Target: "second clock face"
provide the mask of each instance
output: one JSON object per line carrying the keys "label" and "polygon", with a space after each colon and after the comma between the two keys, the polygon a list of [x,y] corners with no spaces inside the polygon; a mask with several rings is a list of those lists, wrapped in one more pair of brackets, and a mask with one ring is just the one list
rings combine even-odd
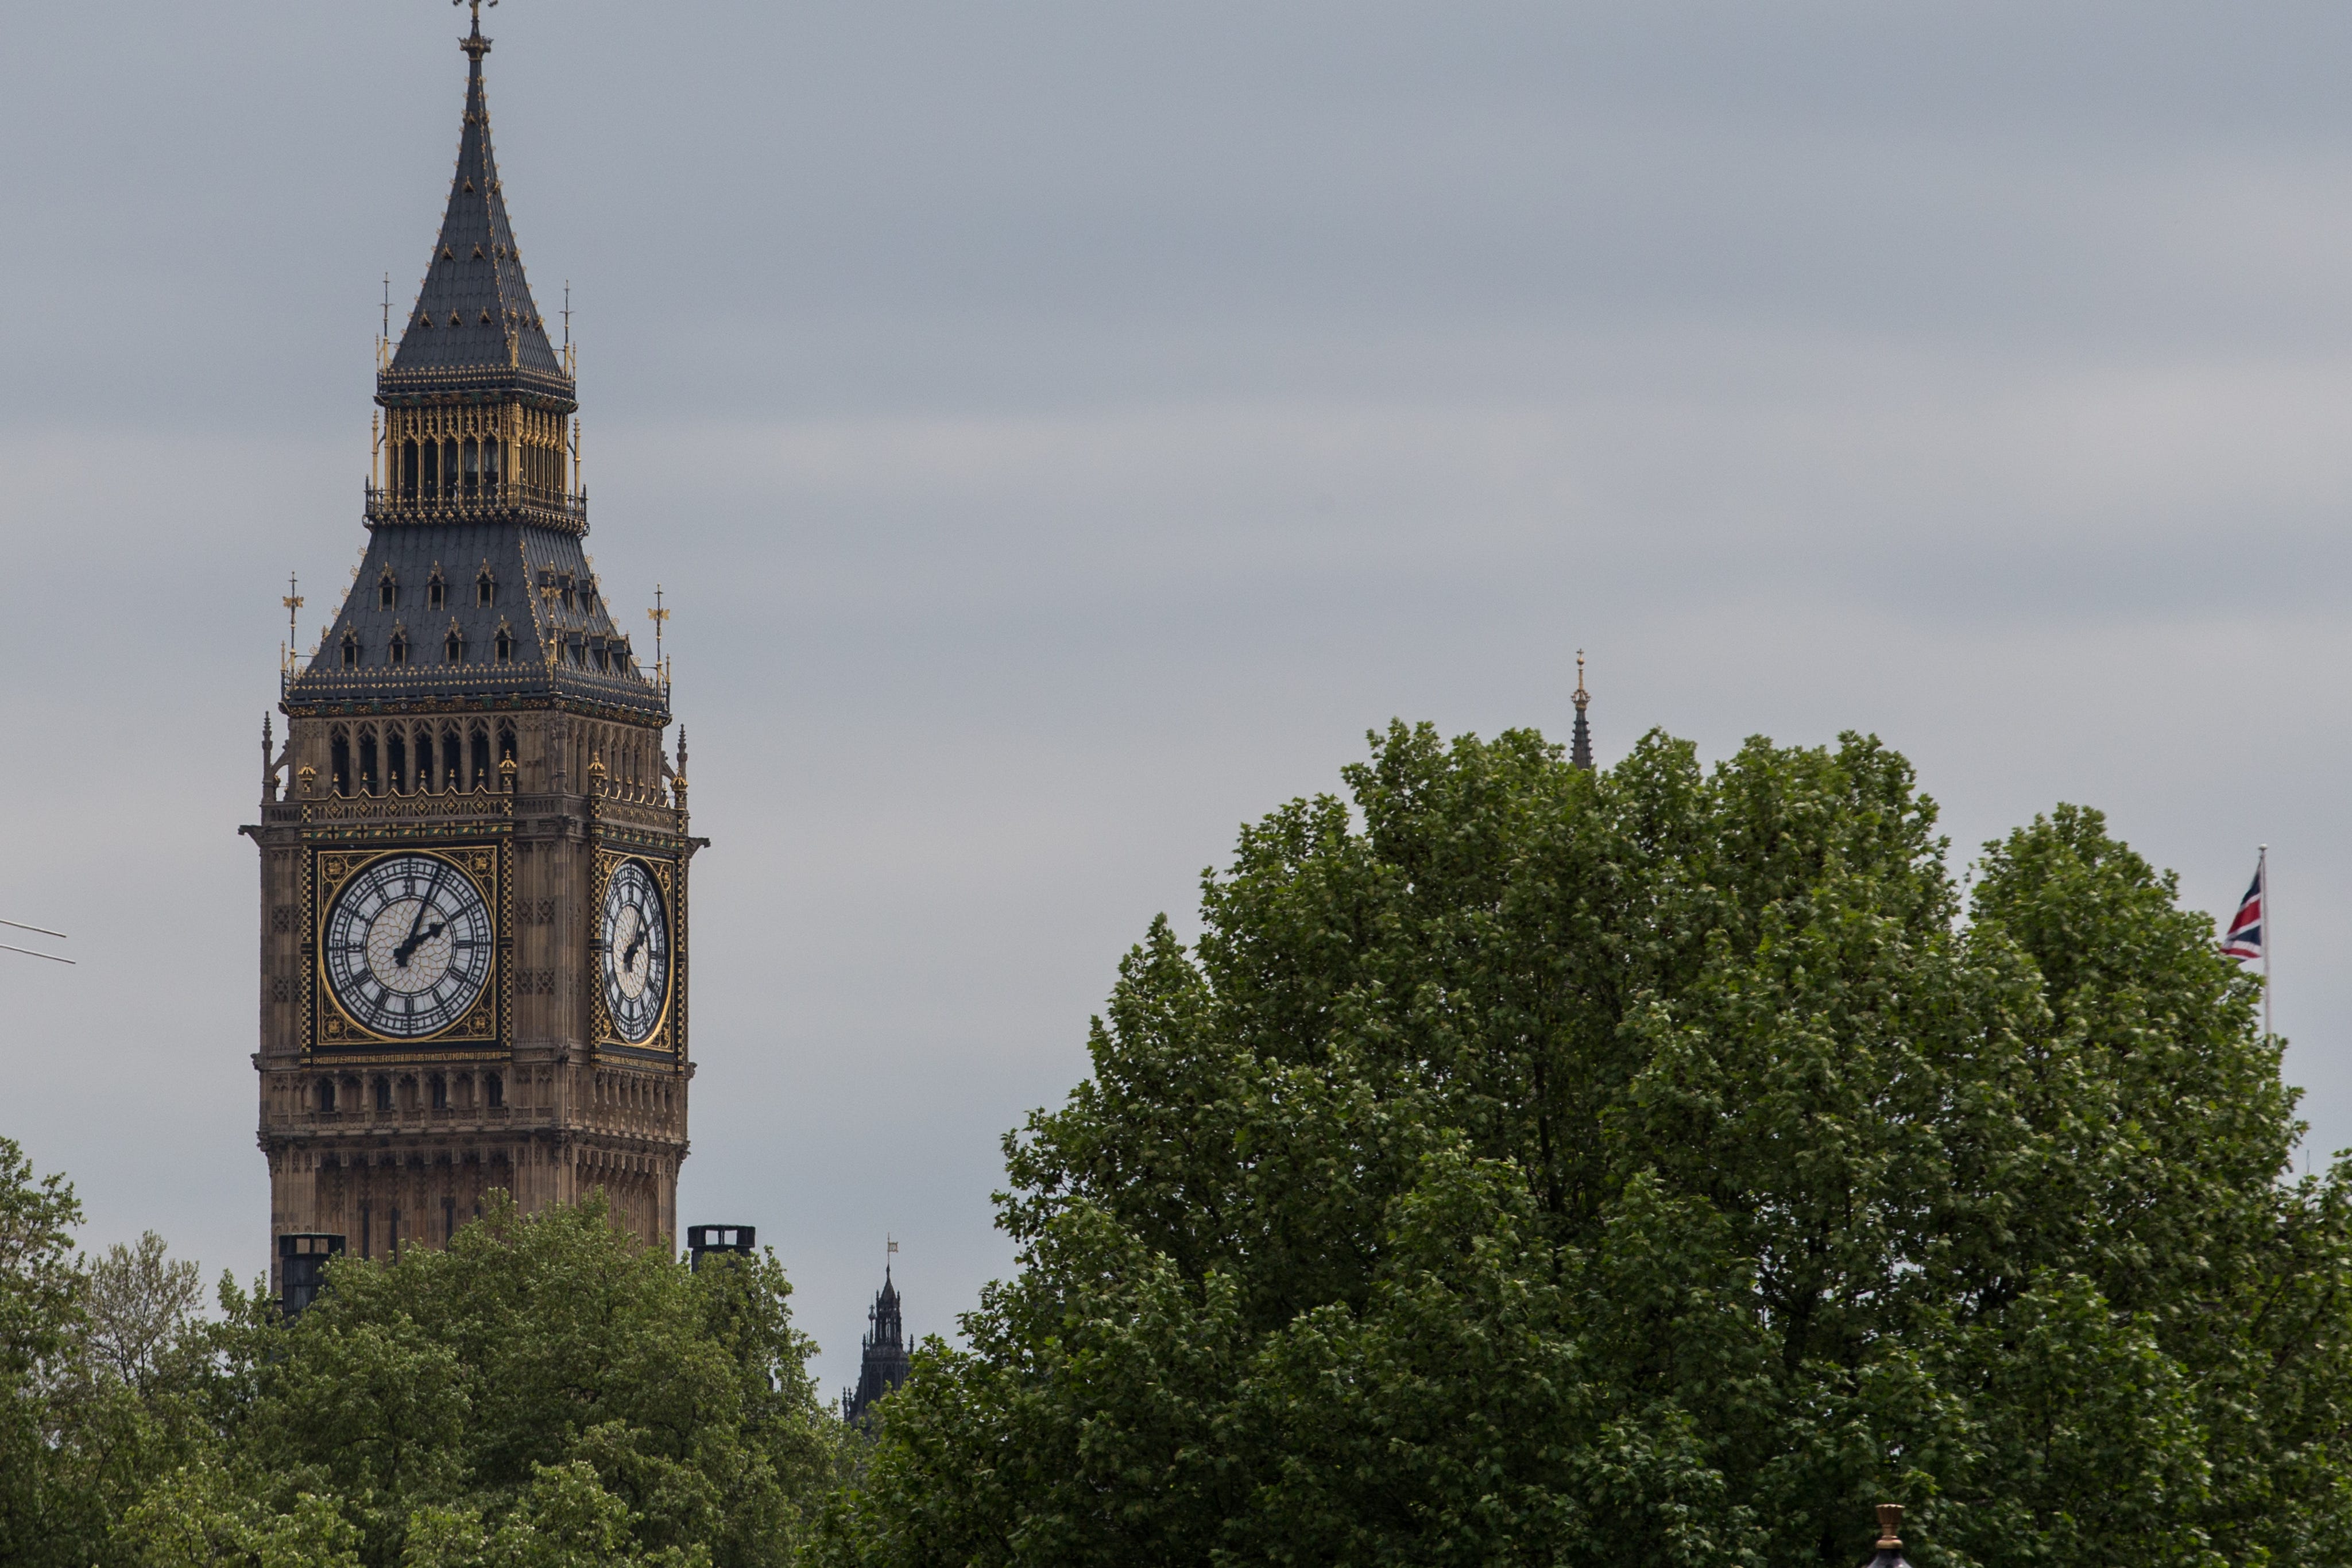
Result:
{"label": "second clock face", "polygon": [[633,861],[617,865],[607,879],[601,919],[602,983],[605,1009],[619,1037],[631,1044],[648,1040],[661,1022],[669,973],[667,921],[660,888],[645,864]]}
{"label": "second clock face", "polygon": [[362,1026],[382,1035],[412,1040],[437,1033],[464,1018],[488,982],[493,957],[493,930],[489,910],[471,878],[452,862],[432,854],[395,854],[368,864],[340,890],[327,917],[322,953],[326,977],[338,1001]]}

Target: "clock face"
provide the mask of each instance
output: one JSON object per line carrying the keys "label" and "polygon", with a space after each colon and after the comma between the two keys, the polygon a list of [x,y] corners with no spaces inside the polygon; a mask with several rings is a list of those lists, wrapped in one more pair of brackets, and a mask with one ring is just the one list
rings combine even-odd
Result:
{"label": "clock face", "polygon": [[661,1020],[669,977],[668,933],[660,887],[643,863],[632,861],[618,865],[607,879],[601,919],[602,981],[605,1008],[619,1038],[633,1044],[651,1037]]}
{"label": "clock face", "polygon": [[375,861],[353,876],[338,894],[327,917],[322,954],[327,980],[336,998],[355,1020],[378,1034],[410,1040],[437,1033],[461,1019],[481,995],[491,972],[493,933],[489,911],[470,876],[438,856],[407,853]]}

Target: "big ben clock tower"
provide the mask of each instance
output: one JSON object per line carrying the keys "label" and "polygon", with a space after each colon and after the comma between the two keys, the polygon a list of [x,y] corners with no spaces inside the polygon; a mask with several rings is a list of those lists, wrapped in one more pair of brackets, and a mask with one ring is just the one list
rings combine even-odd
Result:
{"label": "big ben clock tower", "polygon": [[457,159],[444,216],[415,303],[376,377],[382,429],[366,492],[367,544],[346,601],[310,658],[289,663],[282,680],[287,746],[266,768],[260,824],[247,829],[260,852],[259,1143],[269,1165],[272,1234],[337,1233],[359,1257],[442,1244],[498,1188],[529,1210],[604,1190],[620,1224],[653,1245],[676,1237],[676,1181],[688,1145],[688,831],[683,730],[674,768],[667,757],[667,673],[646,666],[614,620],[583,544],[589,526],[578,474],[574,367],[551,343],[529,288],[493,157],[477,10]]}

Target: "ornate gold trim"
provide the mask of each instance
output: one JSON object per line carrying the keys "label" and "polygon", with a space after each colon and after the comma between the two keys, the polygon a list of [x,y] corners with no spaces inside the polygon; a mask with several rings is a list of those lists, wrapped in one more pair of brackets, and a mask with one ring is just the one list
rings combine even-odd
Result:
{"label": "ornate gold trim", "polygon": [[513,816],[512,795],[478,790],[470,792],[457,792],[334,796],[304,800],[301,817],[304,822],[375,821],[406,818],[500,819]]}

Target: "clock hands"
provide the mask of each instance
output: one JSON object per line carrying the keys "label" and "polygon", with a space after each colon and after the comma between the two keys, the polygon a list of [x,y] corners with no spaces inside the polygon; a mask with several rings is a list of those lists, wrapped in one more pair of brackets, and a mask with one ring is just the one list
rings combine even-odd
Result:
{"label": "clock hands", "polygon": [[464,869],[436,855],[388,854],[351,878],[331,904],[320,945],[326,982],[337,1002],[359,1028],[395,1039],[420,1039],[444,1032],[470,1009],[495,971],[484,902]]}
{"label": "clock hands", "polygon": [[394,957],[397,966],[404,969],[417,947],[446,929],[446,921],[436,923],[428,933],[424,925],[426,915],[433,911],[432,900],[442,880],[443,867],[436,861],[434,871],[424,894],[420,899],[410,934],[394,950]]}
{"label": "clock hands", "polygon": [[413,934],[394,949],[394,960],[399,967],[405,967],[417,947],[437,936],[446,929],[446,921],[437,921],[430,926]]}
{"label": "clock hands", "polygon": [[641,924],[625,948],[621,959],[621,967],[625,969],[633,967],[635,956],[646,944],[647,937],[647,928]]}

